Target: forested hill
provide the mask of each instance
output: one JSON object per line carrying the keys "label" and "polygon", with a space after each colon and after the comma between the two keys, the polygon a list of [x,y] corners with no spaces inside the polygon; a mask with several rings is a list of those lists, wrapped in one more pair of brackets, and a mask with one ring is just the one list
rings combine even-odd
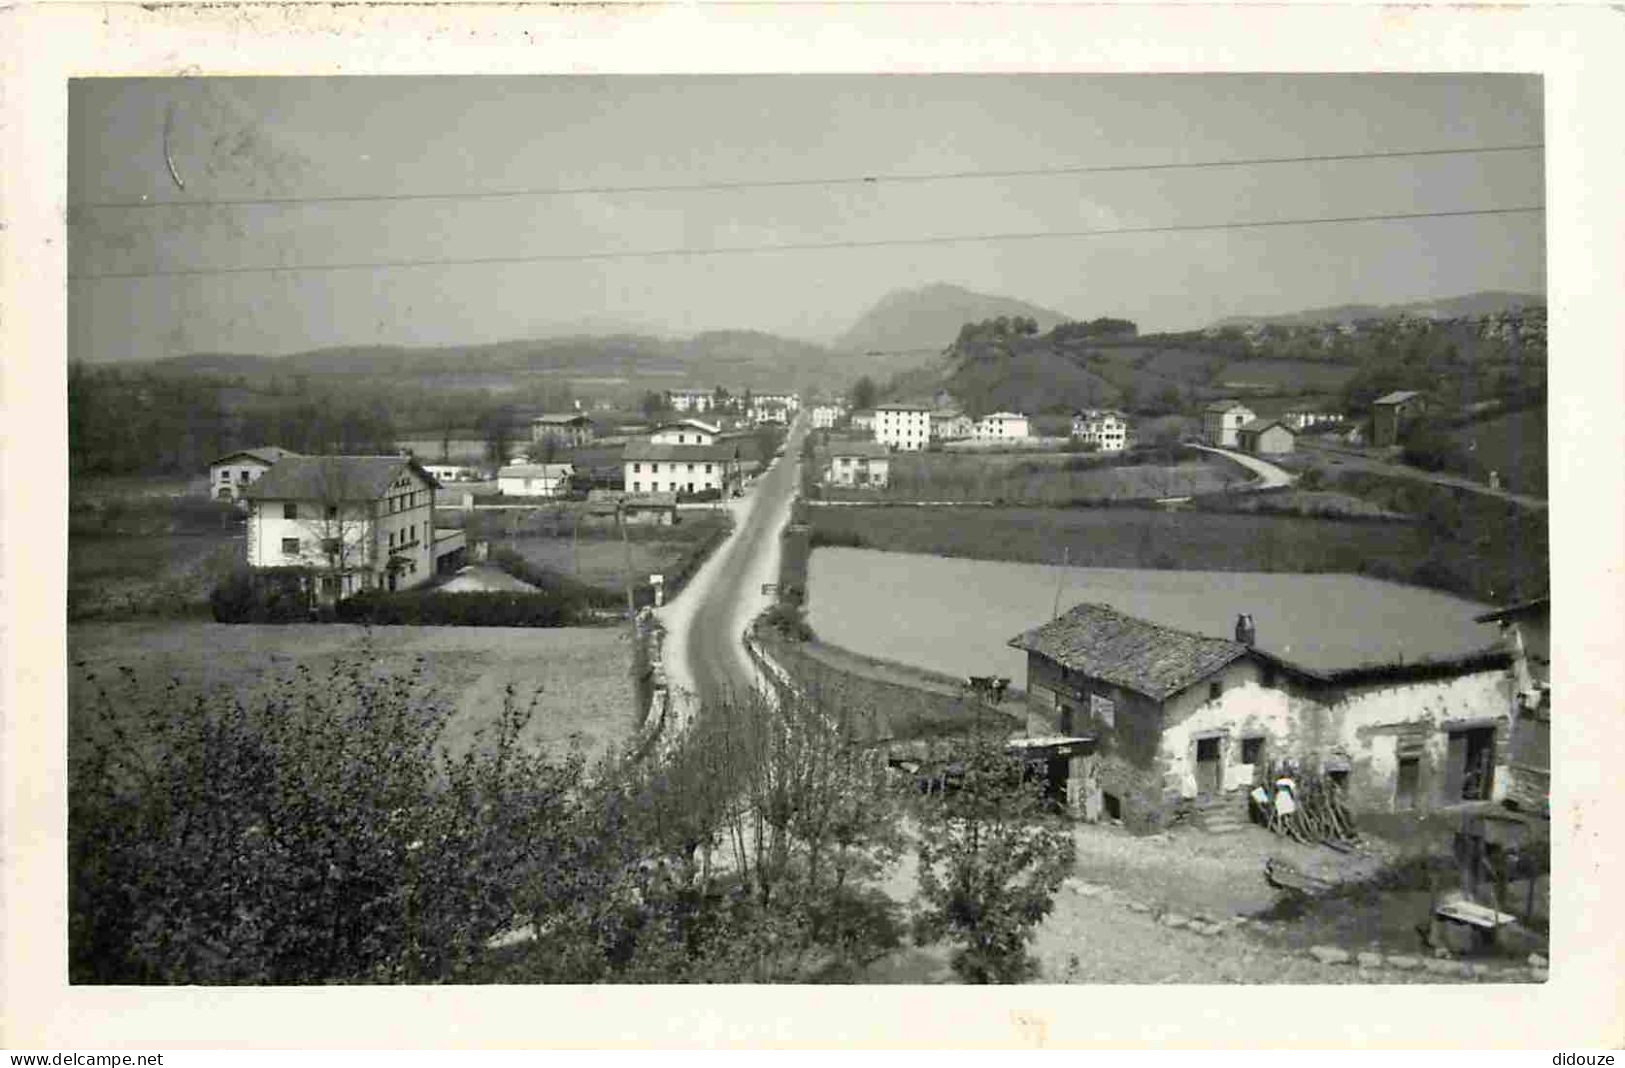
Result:
{"label": "forested hill", "polygon": [[1308,325],[1328,323],[1353,323],[1368,320],[1394,319],[1403,316],[1443,320],[1458,319],[1477,319],[1547,306],[1543,295],[1494,291],[1482,291],[1458,297],[1391,305],[1352,304],[1318,308],[1283,314],[1228,317],[1216,323],[1215,327],[1274,324],[1285,325]]}
{"label": "forested hill", "polygon": [[861,316],[836,342],[836,347],[859,353],[891,353],[910,352],[939,354],[952,343],[965,324],[1004,317],[1033,319],[1043,332],[1069,319],[1065,314],[1012,298],[985,294],[946,284],[935,284],[923,288],[891,292]]}

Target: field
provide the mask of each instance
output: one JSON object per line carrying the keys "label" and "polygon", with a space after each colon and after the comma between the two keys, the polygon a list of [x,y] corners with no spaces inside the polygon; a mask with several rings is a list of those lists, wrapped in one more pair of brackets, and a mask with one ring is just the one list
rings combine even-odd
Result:
{"label": "field", "polygon": [[[1175,464],[1112,464],[1098,456],[1080,453],[996,454],[926,453],[900,453],[891,456],[888,487],[880,490],[831,490],[826,494],[833,499],[954,502],[1000,501],[1053,505],[1087,501],[1118,501],[1213,493],[1246,480],[1247,476],[1232,464],[1193,459]],[[820,470],[827,466],[827,459],[820,461]]]}
{"label": "field", "polygon": [[158,615],[170,617],[207,614],[207,597],[215,582],[244,558],[243,517],[234,507],[213,502],[202,496],[173,496],[183,491],[186,484],[161,480],[99,480],[73,487],[69,515],[67,606],[69,619],[110,619]]}
{"label": "field", "polygon": [[[151,697],[176,684],[175,707],[186,695],[229,690],[251,700],[265,697],[288,673],[305,670],[320,678],[343,658],[358,658],[378,671],[406,672],[421,660],[427,689],[453,710],[443,742],[454,752],[464,751],[501,711],[505,687],[512,684],[522,701],[536,695],[536,711],[523,739],[558,753],[578,744],[588,754],[602,753],[629,739],[636,725],[630,637],[625,628],[366,628],[341,624],[267,626],[176,622],[72,625],[68,631],[70,742],[92,728],[93,689],[88,676],[107,686],[117,708],[128,687]],[[120,667],[130,670],[128,682],[119,682]]]}
{"label": "field", "polygon": [[1252,613],[1258,629],[1258,647],[1310,668],[1332,670],[1373,664],[1441,658],[1483,650],[1498,640],[1494,628],[1471,621],[1485,606],[1439,593],[1346,574],[1277,574],[1077,568],[830,548],[813,552],[809,577],[809,624],[821,640],[856,652],[950,675],[1002,674],[1023,685],[1026,655],[1005,645],[1010,638],[1051,618],[1052,611],[1085,602],[1105,602],[1129,614],[1176,628],[1219,637],[1231,637],[1237,613]]}
{"label": "field", "polygon": [[1544,497],[1548,494],[1547,408],[1540,407],[1457,428],[1451,432],[1451,438],[1467,456],[1469,469],[1461,473],[1477,479],[1487,480],[1488,471],[1498,471],[1502,487],[1514,492]]}
{"label": "field", "polygon": [[535,509],[474,512],[469,519],[467,529],[469,540],[489,540],[492,549],[511,548],[533,565],[574,577],[590,585],[613,590],[623,589],[629,566],[634,585],[647,584],[650,573],[670,576],[683,570],[695,555],[706,551],[715,532],[726,525],[726,517],[703,510],[688,510],[680,513],[680,522],[673,526],[629,526],[625,545],[613,525],[582,525],[578,537],[574,533],[575,511],[558,505]]}
{"label": "field", "polygon": [[1359,572],[1391,578],[1406,577],[1429,553],[1428,533],[1419,527],[1403,524],[1129,508],[1062,509],[1052,508],[891,508],[883,507],[822,507],[811,509],[814,544],[847,546],[956,557],[1084,566],[1219,571],[1300,572]]}

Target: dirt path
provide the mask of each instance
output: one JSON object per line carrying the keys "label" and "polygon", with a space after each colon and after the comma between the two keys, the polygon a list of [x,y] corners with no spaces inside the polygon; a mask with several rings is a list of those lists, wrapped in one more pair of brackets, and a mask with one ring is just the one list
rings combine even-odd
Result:
{"label": "dirt path", "polygon": [[1543,499],[1492,488],[1463,477],[1421,470],[1407,465],[1391,463],[1305,439],[1301,444],[1306,451],[1311,451],[1327,459],[1330,464],[1340,468],[1427,482],[1437,485],[1461,489],[1511,502],[1530,509],[1543,510],[1548,509],[1548,502]]}
{"label": "dirt path", "polygon": [[1230,450],[1200,445],[1192,445],[1191,447],[1225,457],[1248,469],[1258,476],[1258,482],[1247,487],[1249,489],[1268,489],[1289,486],[1295,481],[1295,476],[1277,466],[1250,455]]}

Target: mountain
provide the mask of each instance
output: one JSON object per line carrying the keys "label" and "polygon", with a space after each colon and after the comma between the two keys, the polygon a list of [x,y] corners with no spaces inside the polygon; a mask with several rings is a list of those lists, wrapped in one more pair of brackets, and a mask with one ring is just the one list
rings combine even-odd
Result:
{"label": "mountain", "polygon": [[917,289],[895,291],[885,296],[834,342],[837,348],[860,353],[940,352],[955,341],[963,324],[1004,316],[1033,318],[1042,333],[1071,318],[1064,314],[1015,299],[979,293],[949,284],[936,284]]}
{"label": "mountain", "polygon": [[1396,318],[1402,315],[1418,318],[1442,319],[1480,318],[1523,308],[1547,306],[1544,295],[1491,291],[1482,291],[1458,297],[1389,305],[1349,304],[1274,315],[1229,317],[1212,324],[1217,327],[1275,324],[1286,325],[1309,325],[1325,323],[1350,323],[1366,319]]}

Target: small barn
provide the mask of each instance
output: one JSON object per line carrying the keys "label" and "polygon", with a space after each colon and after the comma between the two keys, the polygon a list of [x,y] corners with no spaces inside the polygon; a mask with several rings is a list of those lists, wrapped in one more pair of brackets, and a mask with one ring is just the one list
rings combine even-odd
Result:
{"label": "small barn", "polygon": [[1284,455],[1294,451],[1296,435],[1292,428],[1280,419],[1253,419],[1237,430],[1237,445],[1243,451],[1258,455]]}
{"label": "small barn", "polygon": [[1426,407],[1426,397],[1417,391],[1395,391],[1376,399],[1372,407],[1372,444],[1379,447],[1397,445],[1402,437],[1406,424],[1424,411]]}

